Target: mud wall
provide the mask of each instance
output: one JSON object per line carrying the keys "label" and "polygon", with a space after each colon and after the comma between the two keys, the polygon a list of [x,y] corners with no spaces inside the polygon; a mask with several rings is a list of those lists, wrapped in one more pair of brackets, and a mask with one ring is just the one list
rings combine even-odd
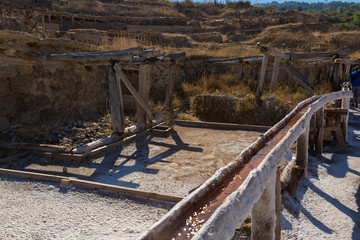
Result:
{"label": "mud wall", "polygon": [[43,65],[39,66],[27,65],[0,65],[0,131],[5,129],[14,124],[43,124],[51,122],[61,121],[72,118],[86,118],[106,111],[106,106],[108,86],[106,73],[108,69],[104,66],[98,67],[91,67],[65,65]]}

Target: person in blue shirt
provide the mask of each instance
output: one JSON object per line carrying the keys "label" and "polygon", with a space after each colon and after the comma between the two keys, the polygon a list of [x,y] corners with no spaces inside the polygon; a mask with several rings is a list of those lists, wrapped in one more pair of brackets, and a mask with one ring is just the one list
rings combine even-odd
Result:
{"label": "person in blue shirt", "polygon": [[357,108],[358,108],[358,104],[360,99],[360,68],[359,66],[355,66],[354,69],[354,73],[353,71],[350,75],[350,82],[352,87],[353,97],[352,106],[354,106]]}

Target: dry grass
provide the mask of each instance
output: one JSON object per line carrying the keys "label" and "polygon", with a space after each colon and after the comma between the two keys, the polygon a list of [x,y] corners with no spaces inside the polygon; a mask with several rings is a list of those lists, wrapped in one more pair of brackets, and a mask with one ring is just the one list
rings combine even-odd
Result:
{"label": "dry grass", "polygon": [[135,39],[127,38],[115,38],[112,44],[107,43],[109,42],[103,43],[100,47],[100,49],[103,51],[117,50],[129,48],[139,46],[139,44]]}

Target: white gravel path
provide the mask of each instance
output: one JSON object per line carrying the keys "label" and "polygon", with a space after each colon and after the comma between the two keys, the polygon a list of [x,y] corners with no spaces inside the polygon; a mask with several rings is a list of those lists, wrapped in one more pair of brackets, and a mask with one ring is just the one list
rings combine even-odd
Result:
{"label": "white gravel path", "polygon": [[[283,201],[285,207],[282,211],[282,239],[360,239],[360,137],[360,112],[351,109],[349,124],[348,139],[349,144],[345,151],[334,153],[324,153],[321,158],[309,158],[308,178],[300,181],[297,194],[296,199],[292,200],[285,195]],[[335,150],[330,148],[327,150]]]}
{"label": "white gravel path", "polygon": [[67,189],[56,184],[44,183],[32,181],[22,181],[18,179],[8,178],[2,177],[0,181],[0,240],[33,239],[74,239],[78,240],[105,239],[135,239],[144,231],[165,214],[173,205],[158,202],[127,198],[114,194],[102,192],[99,194],[83,190],[79,190],[74,187]]}

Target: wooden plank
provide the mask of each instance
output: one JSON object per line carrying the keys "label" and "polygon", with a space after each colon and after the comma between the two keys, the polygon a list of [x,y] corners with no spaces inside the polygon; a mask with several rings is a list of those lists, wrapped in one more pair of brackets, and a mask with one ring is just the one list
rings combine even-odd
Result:
{"label": "wooden plank", "polygon": [[250,125],[225,123],[213,122],[195,121],[181,120],[174,120],[174,123],[181,126],[196,127],[219,128],[218,129],[238,130],[242,130],[261,131],[266,131],[268,130],[272,127],[270,126]]}
{"label": "wooden plank", "polygon": [[[152,72],[152,66],[150,65],[140,65],[139,72],[139,95],[146,105],[149,99],[149,95],[151,86],[152,78],[151,80]],[[146,123],[146,112],[145,112],[140,104],[137,104],[137,116],[138,122],[141,122]]]}
{"label": "wooden plank", "polygon": [[281,58],[282,57],[279,56],[275,57],[273,69],[272,74],[270,86],[270,91],[272,94],[275,90],[278,77],[279,73],[279,66],[281,59]]}
{"label": "wooden plank", "polygon": [[2,164],[16,161],[17,160],[20,158],[24,157],[28,154],[26,153],[21,153],[11,156],[3,158],[0,159],[0,164]]}
{"label": "wooden plank", "polygon": [[292,58],[290,59],[296,60],[310,58],[332,58],[333,56],[342,57],[347,57],[353,52],[351,51],[342,51],[338,52],[326,52],[310,53],[296,54],[292,52],[289,53],[285,53],[287,54]]}
{"label": "wooden plank", "polygon": [[42,19],[42,34],[43,38],[46,38],[46,28],[45,19],[45,15],[43,12],[41,17]]}
{"label": "wooden plank", "polygon": [[267,66],[269,58],[269,55],[264,55],[261,66],[259,78],[257,86],[256,97],[259,100],[261,98],[263,90],[263,86],[265,78]]}
{"label": "wooden plank", "polygon": [[67,151],[67,148],[63,146],[46,144],[36,144],[20,142],[18,143],[9,144],[1,145],[1,146],[8,149],[20,149],[30,151],[37,151],[56,152],[63,152],[63,153]]}
{"label": "wooden plank", "polygon": [[133,87],[131,83],[123,72],[118,64],[115,65],[116,75],[117,77],[122,80],[134,97],[137,102],[142,108],[151,120],[155,120],[151,113],[151,112],[141,97],[136,91],[134,87]]}
{"label": "wooden plank", "polygon": [[58,183],[67,182],[66,186],[71,184],[89,188],[97,189],[101,189],[107,191],[125,194],[127,195],[153,199],[161,201],[172,202],[176,203],[182,200],[184,198],[179,196],[167,195],[149,191],[145,191],[113,185],[100,183],[92,181],[82,180],[74,178],[54,175],[24,171],[0,168],[0,174],[17,177],[34,179],[44,181],[56,182]]}
{"label": "wooden plank", "polygon": [[312,94],[316,94],[314,90],[301,79],[292,73],[292,72],[286,65],[281,62],[280,61],[280,66],[291,76],[296,80],[298,81],[300,85],[304,87],[305,89],[309,90]]}
{"label": "wooden plank", "polygon": [[116,78],[114,69],[112,66],[108,66],[109,89],[110,95],[111,115],[113,131],[115,133],[122,133],[124,130],[124,120],[123,101],[122,96],[121,85],[120,80]]}

